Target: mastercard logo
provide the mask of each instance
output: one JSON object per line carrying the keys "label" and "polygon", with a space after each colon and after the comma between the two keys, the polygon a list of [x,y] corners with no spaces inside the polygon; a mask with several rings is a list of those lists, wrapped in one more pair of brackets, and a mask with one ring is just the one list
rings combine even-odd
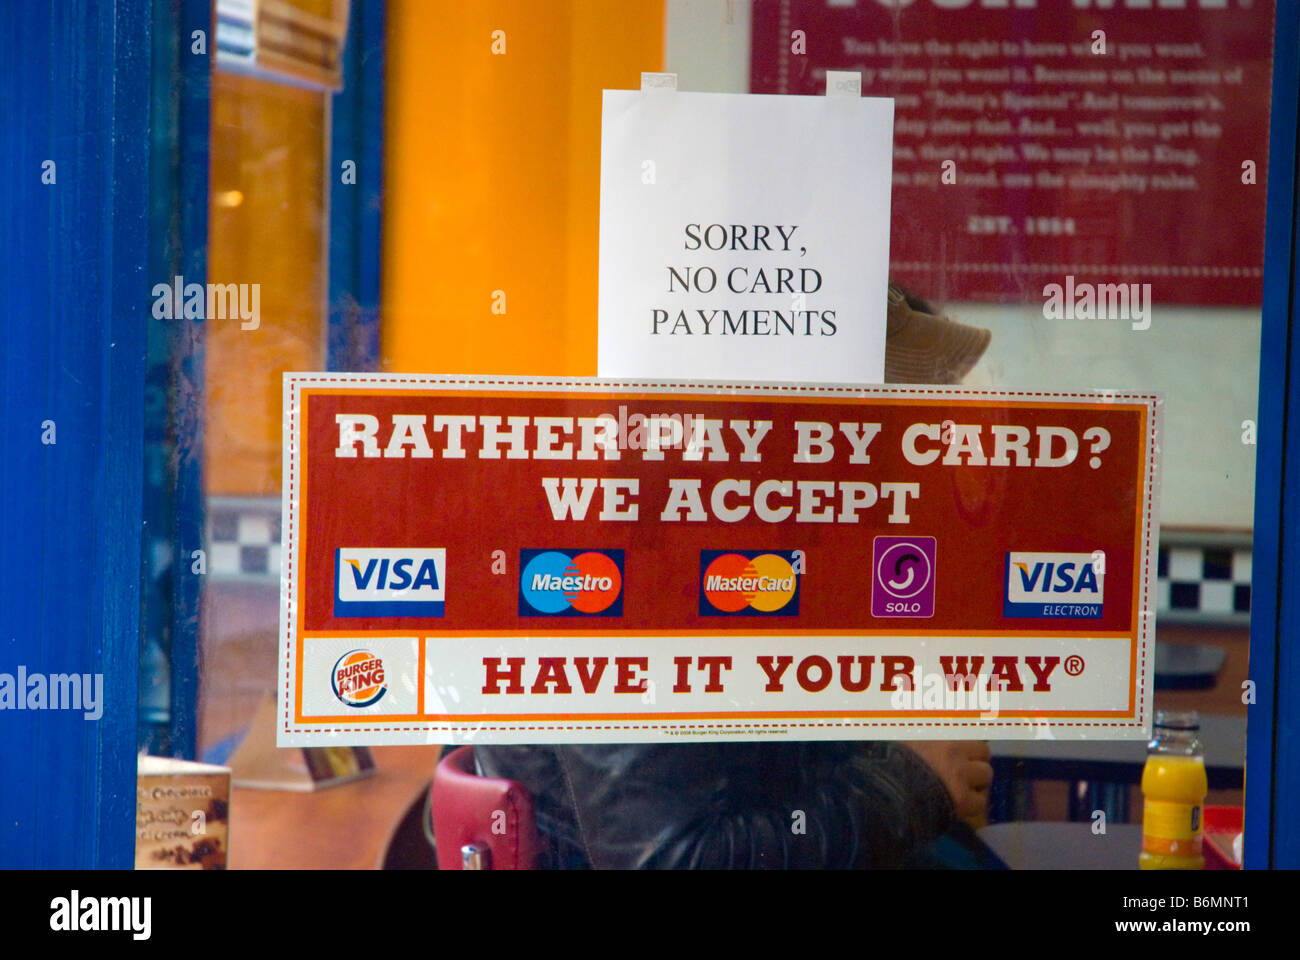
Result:
{"label": "mastercard logo", "polygon": [[383,659],[366,650],[352,650],[340,657],[332,669],[331,681],[334,694],[342,703],[355,708],[370,706],[382,698],[387,691]]}
{"label": "mastercard logo", "polygon": [[525,550],[521,552],[520,616],[622,616],[623,550]]}
{"label": "mastercard logo", "polygon": [[798,615],[799,574],[794,571],[791,552],[739,552],[701,551],[701,587],[700,614],[706,616],[729,615]]}

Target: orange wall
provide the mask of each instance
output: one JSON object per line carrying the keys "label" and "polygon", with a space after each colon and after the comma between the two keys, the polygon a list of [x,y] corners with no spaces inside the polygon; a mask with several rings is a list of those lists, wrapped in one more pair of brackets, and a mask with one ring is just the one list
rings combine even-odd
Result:
{"label": "orange wall", "polygon": [[[662,0],[479,0],[462,3],[396,0],[389,7],[381,353],[384,369],[403,372],[586,375],[595,374],[601,89],[638,89],[641,72],[663,69],[664,7]],[[492,33],[505,30],[506,54],[492,54]],[[505,315],[492,313],[493,293],[505,291]]]}
{"label": "orange wall", "polygon": [[211,320],[206,324],[205,484],[209,495],[278,495],[281,484],[282,373],[287,370],[316,370],[325,368],[325,172],[326,116],[325,95],[284,84],[217,71],[212,74],[211,158],[208,281],[215,283],[257,283],[260,287],[260,326],[244,331],[239,320]]}

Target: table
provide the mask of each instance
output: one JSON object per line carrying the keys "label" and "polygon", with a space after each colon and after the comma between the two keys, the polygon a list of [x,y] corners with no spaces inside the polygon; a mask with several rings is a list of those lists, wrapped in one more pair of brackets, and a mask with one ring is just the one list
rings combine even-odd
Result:
{"label": "table", "polygon": [[230,868],[235,869],[373,869],[412,808],[416,796],[427,787],[441,748],[436,746],[373,746],[377,774],[367,778],[310,792],[279,791],[232,787],[230,809]]}
{"label": "table", "polygon": [[1093,834],[1091,823],[1023,822],[994,824],[978,831],[978,835],[1011,869],[1048,870],[1137,870],[1142,841],[1142,827],[1135,824],[1108,824],[1105,834]]}
{"label": "table", "polygon": [[[1140,783],[1148,748],[1145,741],[1045,740],[997,741],[990,742],[995,778],[989,816],[998,822],[1026,819],[1029,783],[1036,780],[1062,780],[1071,782],[1068,817],[1074,821],[1089,820],[1093,810],[1103,810],[1112,825],[1129,820],[1129,787]],[[1246,716],[1202,715],[1199,736],[1204,749],[1208,783],[1210,790],[1241,790],[1244,782]],[[1078,784],[1086,784],[1086,790],[1078,790]]]}
{"label": "table", "polygon": [[[995,764],[1014,764],[1016,773],[1030,779],[1091,780],[1130,784],[1140,783],[1148,745],[1142,741],[1063,740],[1042,739],[1038,740],[992,741],[990,745]],[[1246,735],[1246,718],[1242,716],[1204,715],[1200,719],[1199,738],[1203,746],[1210,789],[1241,789],[1243,782]]]}
{"label": "table", "polygon": [[1166,643],[1157,641],[1155,645],[1154,669],[1156,690],[1192,690],[1213,688],[1227,659],[1227,653],[1219,647],[1192,643]]}

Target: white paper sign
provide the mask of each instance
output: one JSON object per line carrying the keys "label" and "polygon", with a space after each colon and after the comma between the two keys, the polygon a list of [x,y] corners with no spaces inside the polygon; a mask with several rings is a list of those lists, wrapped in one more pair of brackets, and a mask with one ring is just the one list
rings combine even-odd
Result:
{"label": "white paper sign", "polygon": [[606,90],[604,96],[602,135],[598,372],[601,377],[720,377],[785,381],[878,383],[883,380],[888,271],[893,100],[876,98],[776,96]]}

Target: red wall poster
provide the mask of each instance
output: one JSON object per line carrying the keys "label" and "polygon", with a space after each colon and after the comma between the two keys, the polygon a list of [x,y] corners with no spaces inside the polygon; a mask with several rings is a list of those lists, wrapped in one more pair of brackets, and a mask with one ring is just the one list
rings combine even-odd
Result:
{"label": "red wall poster", "polygon": [[1150,392],[1060,393],[968,389],[286,373],[279,743],[284,746],[362,743],[653,741],[700,737],[820,739],[938,738],[1141,738],[1149,731],[1154,617],[1153,520],[1157,515],[1161,396]]}
{"label": "red wall poster", "polygon": [[861,73],[863,96],[893,98],[895,108],[891,248],[891,277],[926,299],[1025,302],[1040,301],[1043,287],[1069,276],[1091,283],[1149,283],[1151,300],[1162,304],[1257,305],[1261,302],[1265,196],[1274,12],[1272,0],[957,0],[847,0],[758,0],[754,8],[751,93],[823,94],[826,69]]}

